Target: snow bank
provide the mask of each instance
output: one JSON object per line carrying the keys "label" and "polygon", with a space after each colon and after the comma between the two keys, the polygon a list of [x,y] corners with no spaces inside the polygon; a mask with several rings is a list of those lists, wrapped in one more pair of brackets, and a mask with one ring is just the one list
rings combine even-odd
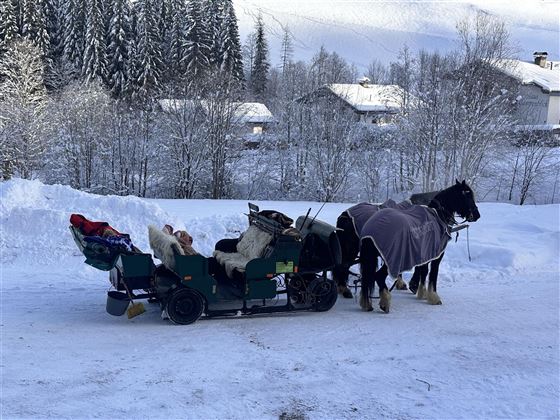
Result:
{"label": "snow bank", "polygon": [[77,191],[68,186],[56,185],[45,185],[38,181],[31,181],[19,179],[13,179],[0,184],[0,224],[1,228],[0,243],[0,263],[7,264],[17,262],[27,265],[52,264],[69,256],[81,255],[75,246],[68,228],[70,214],[79,213],[92,220],[99,221],[106,221],[118,230],[130,234],[133,241],[141,250],[148,251],[147,225],[151,224],[162,226],[166,223],[170,223],[176,228],[184,228],[182,222],[161,209],[157,204],[131,196],[100,196]]}

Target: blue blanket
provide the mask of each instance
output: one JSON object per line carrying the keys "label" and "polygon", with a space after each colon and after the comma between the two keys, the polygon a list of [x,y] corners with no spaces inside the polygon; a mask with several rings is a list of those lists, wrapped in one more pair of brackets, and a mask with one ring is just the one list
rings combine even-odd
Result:
{"label": "blue blanket", "polygon": [[364,224],[359,234],[360,239],[371,238],[385,263],[391,276],[396,278],[399,273],[410,270],[416,266],[424,264],[437,258],[443,253],[448,242],[451,238],[448,227],[439,217],[434,209],[424,206],[411,204],[406,208],[382,208],[375,212]]}

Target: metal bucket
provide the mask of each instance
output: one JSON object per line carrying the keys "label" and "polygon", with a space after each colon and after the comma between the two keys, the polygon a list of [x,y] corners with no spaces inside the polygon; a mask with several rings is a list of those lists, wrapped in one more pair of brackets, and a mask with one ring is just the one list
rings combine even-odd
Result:
{"label": "metal bucket", "polygon": [[126,293],[115,291],[108,291],[107,296],[106,311],[110,314],[115,316],[119,316],[123,315],[126,311],[130,303],[130,299]]}

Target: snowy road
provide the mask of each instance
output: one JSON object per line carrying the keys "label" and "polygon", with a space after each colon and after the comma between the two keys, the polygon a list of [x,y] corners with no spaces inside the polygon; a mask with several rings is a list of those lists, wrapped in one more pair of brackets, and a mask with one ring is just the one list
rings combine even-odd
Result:
{"label": "snowy road", "polygon": [[[391,313],[362,313],[354,300],[339,300],[330,312],[203,320],[189,326],[176,326],[160,319],[157,307],[149,305],[147,313],[133,319],[112,317],[104,312],[107,275],[84,265],[66,230],[69,212],[81,212],[90,218],[106,218],[116,227],[129,232],[144,247],[147,223],[183,222],[195,238],[194,246],[204,252],[220,237],[243,227],[246,202],[235,202],[143,200],[115,198],[100,199],[62,187],[50,187],[22,182],[1,185],[2,235],[2,417],[7,419],[48,417],[61,418],[344,418],[559,418],[559,206],[520,207],[501,204],[481,204],[482,219],[470,229],[472,262],[467,261],[465,236],[450,244],[440,274],[440,294],[445,304],[433,308],[407,292],[394,292]],[[295,217],[309,206],[299,203],[268,204]],[[344,204],[327,205],[320,217],[333,223]],[[42,217],[49,224],[34,231],[28,225]],[[30,243],[33,234],[41,237],[41,243]],[[29,203],[21,197],[35,197]]]}

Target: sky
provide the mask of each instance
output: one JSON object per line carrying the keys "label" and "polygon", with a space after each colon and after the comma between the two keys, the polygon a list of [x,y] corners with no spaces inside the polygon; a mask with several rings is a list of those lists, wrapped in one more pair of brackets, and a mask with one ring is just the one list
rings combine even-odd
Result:
{"label": "sky", "polygon": [[288,27],[294,36],[294,58],[308,60],[323,45],[330,51],[335,51],[363,70],[374,59],[389,62],[397,59],[399,51],[405,43],[413,50],[425,49],[446,52],[456,47],[455,26],[457,22],[480,11],[485,12],[504,20],[511,34],[518,58],[531,61],[533,51],[548,51],[550,59],[559,60],[560,16],[560,1],[522,0],[419,1],[391,0],[383,1],[361,0],[234,0],[239,21],[242,42],[253,29],[255,18],[260,10],[267,27],[271,53],[271,61],[275,64],[279,63],[281,39],[284,27]]}

